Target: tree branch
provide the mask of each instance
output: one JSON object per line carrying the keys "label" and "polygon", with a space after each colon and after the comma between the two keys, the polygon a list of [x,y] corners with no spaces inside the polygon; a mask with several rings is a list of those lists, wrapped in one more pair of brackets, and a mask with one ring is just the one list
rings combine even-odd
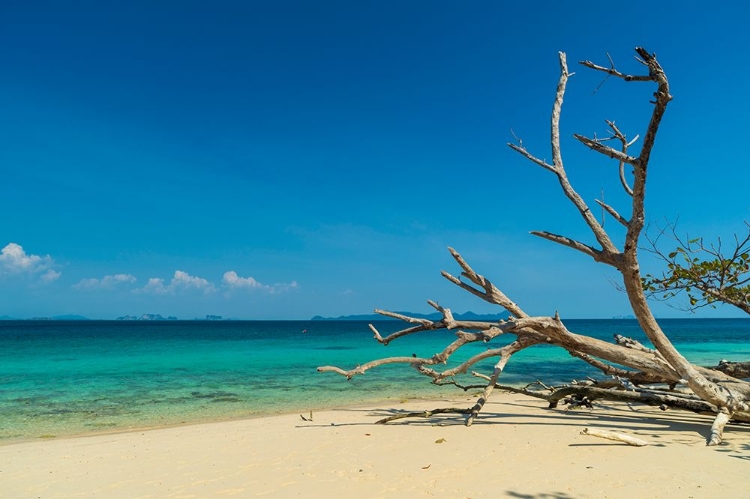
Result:
{"label": "tree branch", "polygon": [[601,143],[601,141],[587,138],[587,137],[577,134],[573,134],[574,138],[575,138],[588,147],[609,157],[631,165],[636,166],[638,162],[638,158],[633,157]]}
{"label": "tree branch", "polygon": [[627,227],[630,222],[623,217],[613,208],[609,205],[601,201],[597,200],[596,201],[599,205],[603,208],[614,218],[622,225]]}
{"label": "tree branch", "polygon": [[499,305],[516,317],[527,317],[527,315],[516,303],[511,300],[487,279],[473,270],[457,251],[449,247],[448,249],[455,260],[463,270],[462,275],[471,281],[475,285],[480,287],[484,291],[481,291],[465,283],[459,279],[444,271],[440,273],[451,282],[490,303]]}
{"label": "tree branch", "polygon": [[[560,73],[551,115],[550,128],[550,138],[553,162],[551,166],[545,163],[542,166],[555,173],[566,197],[575,205],[579,212],[601,246],[604,253],[615,255],[618,251],[603,228],[592,214],[590,209],[569,182],[563,163],[560,142],[560,120],[563,101],[567,82],[570,75],[567,65],[565,53],[559,52]],[[539,165],[539,160],[525,152],[523,148],[509,144],[512,148]],[[615,262],[615,258],[609,261]]]}
{"label": "tree branch", "polygon": [[579,251],[592,257],[596,261],[603,261],[606,257],[603,252],[585,244],[567,237],[543,231],[532,231],[531,234]]}
{"label": "tree branch", "polygon": [[586,60],[587,61],[580,61],[579,64],[592,69],[606,73],[611,76],[614,76],[622,79],[626,81],[653,81],[653,79],[650,75],[646,76],[640,75],[632,75],[624,74],[618,71],[612,67],[611,68],[607,68],[597,65],[590,61]]}
{"label": "tree branch", "polygon": [[555,166],[549,164],[545,161],[538,158],[529,153],[526,149],[519,145],[508,143],[507,145],[511,148],[519,153],[534,163],[554,173],[558,172],[557,171]]}
{"label": "tree branch", "polygon": [[[629,147],[637,141],[639,137],[639,134],[629,142],[627,140],[624,134],[619,129],[613,121],[606,120],[608,125],[612,130],[613,134],[613,138],[620,140],[622,148],[621,153],[626,154]],[[624,161],[619,161],[619,173],[621,184],[628,195],[632,197],[633,193],[632,189],[629,185],[625,177],[625,172],[624,165],[627,163]]]}

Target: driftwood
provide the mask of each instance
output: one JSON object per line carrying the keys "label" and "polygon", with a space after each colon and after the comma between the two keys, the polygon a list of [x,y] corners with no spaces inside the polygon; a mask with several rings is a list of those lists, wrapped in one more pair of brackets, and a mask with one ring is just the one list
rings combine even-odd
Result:
{"label": "driftwood", "polygon": [[599,430],[586,428],[580,432],[583,435],[592,436],[605,439],[622,442],[632,446],[647,446],[649,442],[627,435],[604,430]]}
{"label": "driftwood", "polygon": [[401,419],[421,417],[422,418],[428,418],[438,414],[471,414],[472,408],[439,408],[437,409],[404,413],[396,414],[379,420],[374,424],[386,424],[393,421]]}
{"label": "driftwood", "polygon": [[[607,380],[591,380],[558,386],[547,386],[541,380],[524,387],[496,384],[493,389],[524,395],[546,401],[550,409],[558,408],[560,403],[564,404],[567,410],[582,408],[594,409],[595,405],[601,400],[641,404],[660,408],[664,411],[674,409],[709,415],[717,413],[717,407],[698,398],[689,391],[677,391],[666,386],[636,386],[626,379],[611,379]],[[473,407],[463,408],[450,407],[396,414],[377,421],[376,424],[383,424],[406,418],[428,418],[440,414],[472,414]],[[450,384],[466,390],[484,389],[487,385],[462,385],[454,381],[441,384]],[[750,423],[750,415],[738,412],[733,419],[738,422]],[[473,372],[478,377],[489,380],[488,376]]]}
{"label": "driftwood", "polygon": [[719,371],[731,376],[739,379],[750,378],[750,362],[730,362],[726,360],[721,360],[717,366],[710,368],[713,370]]}
{"label": "driftwood", "polygon": [[[410,325],[384,338],[371,324],[375,340],[385,345],[404,336],[443,329],[454,331],[457,338],[440,351],[429,357],[389,357],[378,359],[347,369],[331,366],[318,367],[319,372],[335,372],[349,379],[370,369],[387,364],[407,364],[437,384],[458,384],[453,377],[466,373],[479,362],[493,358],[496,362],[492,371],[478,376],[484,380],[481,393],[472,407],[458,410],[451,408],[415,413],[410,416],[448,412],[466,414],[466,425],[471,425],[498,384],[499,378],[514,354],[539,344],[558,346],[610,376],[617,377],[625,389],[606,389],[593,386],[575,386],[561,387],[543,394],[529,390],[525,394],[548,400],[551,406],[566,398],[572,403],[583,405],[597,399],[625,400],[712,414],[716,417],[706,441],[709,445],[719,444],[727,421],[750,421],[750,383],[732,376],[729,369],[712,369],[693,365],[678,352],[656,321],[648,305],[637,254],[645,219],[644,205],[647,170],[661,120],[672,98],[667,77],[654,55],[641,48],[636,48],[639,60],[647,69],[646,75],[632,75],[587,61],[580,62],[583,66],[628,82],[649,82],[657,87],[652,99],[653,109],[638,155],[628,152],[636,139],[628,140],[613,121],[606,121],[611,136],[605,138],[590,138],[574,133],[575,138],[587,147],[617,161],[620,183],[631,201],[630,214],[624,217],[615,207],[596,201],[624,230],[618,238],[624,241],[619,248],[569,181],[564,165],[560,143],[560,119],[564,94],[570,76],[565,53],[559,53],[560,73],[550,121],[551,163],[527,151],[520,140],[508,145],[522,156],[553,174],[567,199],[575,206],[596,242],[591,244],[546,231],[532,231],[535,235],[583,253],[599,263],[610,266],[619,272],[633,312],[642,330],[654,348],[648,348],[627,338],[619,338],[613,343],[569,331],[557,313],[550,317],[530,315],[489,280],[477,272],[453,248],[448,249],[462,271],[458,277],[444,271],[442,275],[451,283],[487,302],[501,307],[511,314],[508,320],[493,322],[455,320],[450,310],[430,300],[429,305],[442,314],[442,319],[434,321],[377,310],[382,315],[399,319]],[[467,344],[481,342],[489,344],[503,335],[513,335],[513,341],[506,345],[487,349],[452,367],[445,366],[453,354]],[[659,383],[666,385],[666,390],[630,389],[625,382],[634,386]],[[609,139],[620,143],[616,149],[606,144]],[[686,393],[668,390],[680,386]]]}

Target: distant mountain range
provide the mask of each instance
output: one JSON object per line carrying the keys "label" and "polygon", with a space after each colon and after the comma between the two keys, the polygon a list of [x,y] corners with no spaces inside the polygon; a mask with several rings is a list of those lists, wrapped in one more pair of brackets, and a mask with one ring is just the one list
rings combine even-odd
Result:
{"label": "distant mountain range", "polygon": [[[361,315],[351,315],[335,317],[329,317],[315,316],[310,320],[317,321],[368,321],[391,320],[398,320],[378,314],[363,314]],[[508,312],[493,314],[478,314],[470,311],[465,313],[453,313],[453,319],[467,321],[494,321],[505,320],[510,316]],[[439,313],[424,314],[408,312],[396,312],[396,313],[416,318],[432,320],[441,320],[443,316]]]}
{"label": "distant mountain range", "polygon": [[166,318],[159,314],[143,314],[140,316],[133,316],[129,315],[117,317],[116,320],[121,321],[128,321],[141,320],[150,321],[173,320],[177,320],[177,318],[171,316]]}
{"label": "distant mountain range", "polygon": [[[63,315],[48,317],[35,317],[24,319],[20,319],[5,315],[0,316],[0,320],[25,320],[40,321],[44,320],[55,321],[64,321],[68,320],[73,321],[86,321],[91,320],[85,316],[77,315]],[[178,320],[178,318],[173,316],[165,317],[159,314],[143,314],[139,316],[135,316],[127,315],[118,317],[114,320],[123,321],[169,321]],[[197,318],[193,320],[217,321],[226,320],[233,320],[231,319],[223,319],[222,316],[214,315],[206,315],[205,318]]]}
{"label": "distant mountain range", "polygon": [[[317,321],[370,321],[397,320],[377,314],[362,314],[360,315],[351,315],[335,317],[329,317],[315,316],[310,320]],[[478,314],[470,311],[465,313],[453,313],[455,320],[472,321],[497,321],[507,319],[509,315],[507,312],[495,314]],[[118,317],[114,320],[123,321],[165,321],[178,320],[178,318],[173,316],[165,317],[159,314],[143,314],[139,316],[127,315]],[[48,317],[35,317],[27,319],[20,319],[4,315],[0,319],[1,320],[53,320],[57,321],[72,320],[86,321],[91,319],[80,315],[63,315]],[[440,320],[443,316],[438,313],[424,314],[408,312],[397,312],[397,313],[417,318],[433,320]],[[197,318],[193,320],[219,321],[233,320],[235,319],[226,319],[218,315],[206,315],[205,318]]]}
{"label": "distant mountain range", "polygon": [[88,318],[80,315],[63,315],[48,317],[33,317],[29,319],[19,319],[11,317],[4,315],[5,316],[0,316],[0,320],[54,320],[58,321],[63,320],[75,320],[82,321],[89,320]]}
{"label": "distant mountain range", "polygon": [[[159,314],[143,314],[140,316],[133,316],[129,315],[118,317],[115,320],[122,321],[170,321],[179,320],[177,317],[173,316],[164,317]],[[217,315],[206,315],[205,318],[195,318],[194,320],[216,321],[231,320],[233,319],[225,319],[221,316]]]}

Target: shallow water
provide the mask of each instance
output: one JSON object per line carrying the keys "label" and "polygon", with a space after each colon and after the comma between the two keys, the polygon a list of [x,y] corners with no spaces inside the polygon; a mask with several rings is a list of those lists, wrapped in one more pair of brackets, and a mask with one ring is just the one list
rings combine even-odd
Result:
{"label": "shallow water", "polygon": [[[348,368],[385,355],[431,356],[455,338],[450,332],[433,332],[402,338],[385,347],[375,342],[365,322],[334,321],[237,321],[215,322],[191,321],[4,321],[0,323],[0,443],[28,439],[228,419],[297,411],[301,412],[372,401],[457,393],[455,388],[433,386],[408,366],[384,366],[348,381],[333,373],[316,373],[317,366],[332,365]],[[721,359],[750,360],[750,319],[725,319],[721,320],[662,320],[662,326],[685,356],[699,364],[714,365]],[[600,374],[556,347],[539,346],[517,354],[507,366],[501,382],[520,385],[540,379],[553,383]],[[615,332],[646,342],[635,320],[576,320],[566,322],[570,330],[609,340]],[[452,360],[456,363],[484,349],[510,341],[500,338],[497,343],[469,345]],[[376,324],[382,335],[400,328],[399,322],[385,321]],[[477,371],[491,372],[492,360],[476,366]],[[476,379],[465,377],[463,383],[476,383]]]}

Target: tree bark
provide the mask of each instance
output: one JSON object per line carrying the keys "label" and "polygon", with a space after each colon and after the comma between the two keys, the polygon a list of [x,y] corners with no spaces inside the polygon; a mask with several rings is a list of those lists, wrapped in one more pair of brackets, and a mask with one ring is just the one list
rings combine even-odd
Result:
{"label": "tree bark", "polygon": [[709,368],[721,372],[738,379],[750,378],[750,362],[730,362],[726,360],[721,360],[717,366]]}

